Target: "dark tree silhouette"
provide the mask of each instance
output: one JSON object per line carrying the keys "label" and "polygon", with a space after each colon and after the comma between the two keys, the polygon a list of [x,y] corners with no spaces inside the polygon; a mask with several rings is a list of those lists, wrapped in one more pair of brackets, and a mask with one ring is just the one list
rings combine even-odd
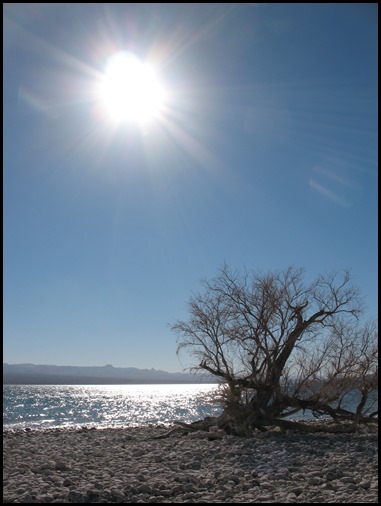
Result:
{"label": "dark tree silhouette", "polygon": [[[204,292],[191,296],[188,307],[190,315],[188,321],[176,321],[171,327],[178,337],[178,353],[187,348],[198,363],[190,369],[207,371],[221,380],[224,410],[216,423],[228,432],[242,435],[250,433],[255,429],[265,430],[266,426],[277,426],[288,429],[309,430],[321,430],[321,426],[291,421],[284,418],[309,408],[315,415],[326,415],[337,422],[349,422],[353,431],[358,424],[377,420],[373,396],[377,387],[378,341],[376,322],[361,323],[363,304],[358,290],[352,286],[349,272],[322,275],[313,281],[306,283],[303,269],[290,268],[265,274],[232,272],[225,264],[214,279],[203,282]],[[348,400],[358,398],[355,410],[348,408]],[[344,430],[344,424],[337,424],[334,430]]]}

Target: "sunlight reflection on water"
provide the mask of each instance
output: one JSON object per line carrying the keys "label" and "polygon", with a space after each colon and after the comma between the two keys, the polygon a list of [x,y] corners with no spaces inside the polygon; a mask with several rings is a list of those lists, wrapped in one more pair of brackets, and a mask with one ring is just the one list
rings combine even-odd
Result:
{"label": "sunlight reflection on water", "polygon": [[103,427],[137,426],[151,424],[170,424],[173,420],[191,422],[209,416],[218,416],[221,412],[221,405],[213,401],[218,386],[214,384],[193,385],[176,384],[172,385],[111,385],[93,386],[7,385],[3,386],[3,428],[21,428],[26,427],[39,428],[87,425]]}

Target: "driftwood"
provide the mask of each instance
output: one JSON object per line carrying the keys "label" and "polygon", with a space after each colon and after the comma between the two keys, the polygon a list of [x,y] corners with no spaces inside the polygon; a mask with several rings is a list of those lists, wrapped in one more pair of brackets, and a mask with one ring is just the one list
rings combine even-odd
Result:
{"label": "driftwood", "polygon": [[[168,437],[176,433],[181,433],[182,435],[186,435],[190,432],[203,431],[208,432],[211,426],[216,426],[218,419],[214,417],[206,417],[205,419],[189,423],[182,422],[178,421],[174,421],[173,424],[180,425],[180,427],[176,427],[165,433],[160,435],[148,438],[149,439],[163,439]],[[213,434],[213,432],[210,432],[210,439],[216,439]]]}

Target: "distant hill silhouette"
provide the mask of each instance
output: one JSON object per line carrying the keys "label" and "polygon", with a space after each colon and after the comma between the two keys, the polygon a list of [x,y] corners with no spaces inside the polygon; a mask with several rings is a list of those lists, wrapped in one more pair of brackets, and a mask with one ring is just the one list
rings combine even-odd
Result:
{"label": "distant hill silhouette", "polygon": [[216,383],[215,377],[207,374],[171,373],[165,371],[152,369],[140,369],[131,367],[127,368],[116,368],[111,365],[99,366],[90,366],[86,367],[76,366],[37,365],[28,363],[20,364],[13,364],[3,363],[3,384],[44,384],[67,385],[82,384],[86,385],[95,384],[146,384],[191,383]]}

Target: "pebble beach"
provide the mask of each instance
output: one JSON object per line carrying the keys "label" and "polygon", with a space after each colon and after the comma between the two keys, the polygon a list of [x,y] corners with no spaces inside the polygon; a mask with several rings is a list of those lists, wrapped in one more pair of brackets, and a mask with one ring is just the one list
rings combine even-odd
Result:
{"label": "pebble beach", "polygon": [[247,438],[228,436],[216,431],[212,434],[193,432],[187,434],[175,431],[167,437],[154,439],[167,434],[171,427],[151,426],[150,427],[106,429],[85,428],[3,431],[3,462],[4,476],[3,503],[266,503],[378,503],[378,436],[375,428],[366,428],[355,434],[310,433],[306,434],[285,432],[273,430]]}

